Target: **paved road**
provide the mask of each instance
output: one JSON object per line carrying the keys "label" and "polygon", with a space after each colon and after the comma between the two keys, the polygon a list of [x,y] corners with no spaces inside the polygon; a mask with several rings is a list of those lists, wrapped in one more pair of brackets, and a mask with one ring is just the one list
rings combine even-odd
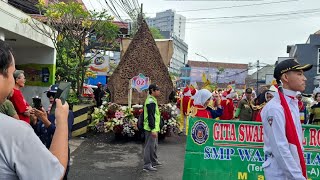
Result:
{"label": "paved road", "polygon": [[127,142],[123,140],[115,141],[113,135],[101,134],[96,135],[89,135],[85,138],[76,138],[71,141],[71,150],[74,150],[71,154],[72,161],[71,169],[69,173],[69,179],[86,180],[90,179],[99,180],[113,179],[118,180],[181,180],[182,178],[185,149],[185,137],[176,136],[168,137],[163,141],[159,142],[158,156],[160,161],[164,163],[163,167],[158,168],[158,172],[146,172],[142,171],[143,161],[143,143],[136,141]]}

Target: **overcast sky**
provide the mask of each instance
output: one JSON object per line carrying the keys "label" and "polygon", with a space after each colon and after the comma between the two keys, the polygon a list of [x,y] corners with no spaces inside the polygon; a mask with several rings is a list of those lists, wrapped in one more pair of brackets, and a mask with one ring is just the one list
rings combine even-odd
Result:
{"label": "overcast sky", "polygon": [[[156,12],[172,9],[176,11],[187,18],[186,31],[186,35],[185,40],[189,47],[188,60],[205,60],[194,53],[198,53],[206,57],[211,61],[221,62],[254,63],[258,60],[270,64],[274,64],[278,57],[283,57],[288,56],[286,49],[287,45],[305,43],[310,35],[320,29],[320,0],[253,0],[243,1],[239,0],[233,1],[223,1],[213,0],[201,1],[197,0],[193,1],[176,1],[154,0],[138,0],[143,6],[144,12],[150,17],[154,17]],[[101,9],[105,4],[104,0],[83,0],[88,9]],[[243,19],[238,16],[249,16],[249,19]],[[198,9],[216,8],[209,10],[198,10]],[[231,6],[235,8],[220,8]],[[216,18],[214,19],[203,19],[201,18]],[[242,5],[251,5],[245,7]],[[186,11],[188,10],[197,10],[195,11]],[[251,16],[259,16],[254,18]]]}

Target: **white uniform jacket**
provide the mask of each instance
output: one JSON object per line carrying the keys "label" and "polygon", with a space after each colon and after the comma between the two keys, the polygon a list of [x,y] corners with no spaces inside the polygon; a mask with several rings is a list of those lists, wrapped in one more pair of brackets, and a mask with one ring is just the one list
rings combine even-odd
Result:
{"label": "white uniform jacket", "polygon": [[[262,121],[263,124],[264,152],[269,157],[263,164],[266,180],[305,180],[305,177],[303,176],[300,164],[298,152],[296,146],[288,143],[286,136],[285,125],[286,123],[284,111],[280,101],[279,95],[280,94],[276,93],[273,99],[266,104],[261,113]],[[302,137],[303,139],[302,131],[302,127],[300,121],[300,116],[298,106],[298,99],[292,99],[290,96],[296,97],[296,92],[284,89],[285,98],[289,106],[296,129],[301,146],[302,148]]]}

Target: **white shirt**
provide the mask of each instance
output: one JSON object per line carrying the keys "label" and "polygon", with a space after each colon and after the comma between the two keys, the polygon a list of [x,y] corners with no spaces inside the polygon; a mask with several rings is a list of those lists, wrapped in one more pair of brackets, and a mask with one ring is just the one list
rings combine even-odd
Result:
{"label": "white shirt", "polygon": [[[282,170],[288,179],[292,179],[299,180],[305,179],[302,173],[297,148],[294,144],[289,144],[286,137],[285,124],[286,122],[283,108],[280,101],[279,95],[280,94],[276,93],[273,99],[268,102],[264,107],[261,113],[263,127],[264,139],[264,152],[268,155],[272,154],[277,162],[279,166],[279,170]],[[302,131],[302,127],[300,121],[300,115],[298,105],[298,100],[290,98],[289,96],[296,97],[296,92],[294,91],[284,89],[285,98],[289,106],[296,129],[301,146],[303,148],[302,141],[303,136]],[[270,163],[268,160],[264,163]]]}
{"label": "white shirt", "polygon": [[51,180],[58,180],[63,176],[64,172],[64,167],[60,163],[56,157],[47,149],[36,135],[30,125],[23,121],[17,120],[5,115],[0,113],[0,180],[42,180],[46,179]]}

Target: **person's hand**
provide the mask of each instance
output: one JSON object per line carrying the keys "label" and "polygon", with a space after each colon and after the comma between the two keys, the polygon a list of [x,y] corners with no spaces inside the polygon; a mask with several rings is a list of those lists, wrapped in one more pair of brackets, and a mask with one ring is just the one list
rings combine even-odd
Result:
{"label": "person's hand", "polygon": [[37,119],[36,115],[35,115],[33,110],[31,110],[30,113],[30,122],[33,126],[34,125],[36,124],[38,119]]}
{"label": "person's hand", "polygon": [[30,117],[30,111],[28,110],[24,112],[23,115],[29,117]]}
{"label": "person's hand", "polygon": [[56,120],[56,124],[65,123],[67,124],[67,122],[69,111],[69,106],[67,102],[66,101],[64,105],[63,106],[61,100],[59,99],[57,99],[55,100],[56,104],[55,114]]}
{"label": "person's hand", "polygon": [[28,106],[27,109],[27,111],[31,111],[33,108],[30,106]]}
{"label": "person's hand", "polygon": [[154,138],[157,138],[158,134],[157,132],[151,132],[151,136]]}
{"label": "person's hand", "polygon": [[47,115],[47,114],[43,108],[40,110],[39,110],[35,108],[33,110],[37,118],[38,118],[42,121],[46,120],[48,118]]}

